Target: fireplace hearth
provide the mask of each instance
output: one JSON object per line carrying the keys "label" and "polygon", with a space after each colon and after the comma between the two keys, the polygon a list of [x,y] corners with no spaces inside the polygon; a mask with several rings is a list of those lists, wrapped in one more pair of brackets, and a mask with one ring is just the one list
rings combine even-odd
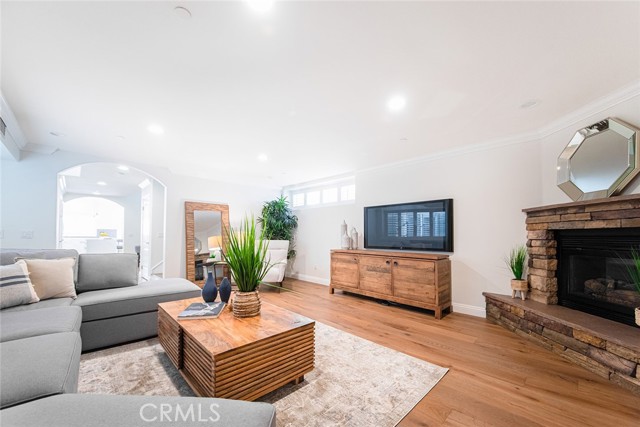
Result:
{"label": "fireplace hearth", "polygon": [[640,307],[640,295],[630,277],[629,269],[633,267],[631,253],[632,249],[637,250],[640,246],[640,228],[635,228],[619,229],[602,229],[560,230],[556,231],[558,270],[558,304],[626,324],[635,325],[634,307]]}

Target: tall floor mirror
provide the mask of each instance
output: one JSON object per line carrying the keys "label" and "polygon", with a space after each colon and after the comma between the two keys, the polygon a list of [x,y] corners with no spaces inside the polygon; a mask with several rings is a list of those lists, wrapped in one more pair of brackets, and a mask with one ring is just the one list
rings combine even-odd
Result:
{"label": "tall floor mirror", "polygon": [[186,244],[186,278],[202,288],[206,279],[208,266],[214,261],[221,261],[221,250],[226,243],[225,229],[229,230],[229,210],[228,205],[186,201],[185,206]]}

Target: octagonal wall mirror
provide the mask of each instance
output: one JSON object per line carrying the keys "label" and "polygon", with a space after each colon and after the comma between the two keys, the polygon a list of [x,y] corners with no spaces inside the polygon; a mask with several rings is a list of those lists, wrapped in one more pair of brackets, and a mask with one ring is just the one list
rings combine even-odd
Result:
{"label": "octagonal wall mirror", "polygon": [[557,169],[557,185],[574,201],[585,200],[609,197],[620,193],[640,171],[640,158],[637,145],[638,129],[618,119],[609,118],[579,130],[575,134],[558,158]]}

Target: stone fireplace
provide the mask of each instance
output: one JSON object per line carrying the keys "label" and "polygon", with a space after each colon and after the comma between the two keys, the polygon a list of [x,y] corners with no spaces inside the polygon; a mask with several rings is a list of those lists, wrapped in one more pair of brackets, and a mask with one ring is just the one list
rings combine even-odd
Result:
{"label": "stone fireplace", "polygon": [[640,247],[640,195],[609,198],[529,209],[525,209],[528,240],[529,270],[528,278],[531,289],[531,299],[546,304],[559,304],[625,323],[634,324],[633,310],[640,299],[629,280],[626,268],[630,261],[630,249]]}
{"label": "stone fireplace", "polygon": [[530,300],[522,301],[505,296],[485,293],[487,305],[487,318],[552,350],[594,372],[640,395],[640,329],[633,324],[633,308],[640,305],[640,297],[629,279],[627,267],[630,261],[630,249],[640,247],[640,195],[631,195],[525,209],[529,263],[528,278],[530,289]]}

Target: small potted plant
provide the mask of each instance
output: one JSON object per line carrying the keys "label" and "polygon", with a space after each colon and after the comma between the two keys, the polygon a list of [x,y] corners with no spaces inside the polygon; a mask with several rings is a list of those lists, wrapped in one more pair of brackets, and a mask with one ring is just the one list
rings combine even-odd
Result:
{"label": "small potted plant", "polygon": [[[634,284],[639,294],[640,292],[640,254],[635,248],[631,248],[631,257],[632,265],[627,267],[631,280]],[[640,327],[640,307],[635,307],[635,323]]]}
{"label": "small potted plant", "polygon": [[528,289],[528,283],[526,279],[523,279],[524,275],[527,255],[527,248],[523,244],[512,249],[508,257],[506,257],[505,261],[512,273],[514,277],[511,281],[512,297],[514,299],[518,290],[523,301],[525,300]]}
{"label": "small potted plant", "polygon": [[232,310],[235,317],[252,317],[260,314],[260,300],[258,292],[258,287],[271,267],[266,260],[267,245],[262,233],[258,235],[254,218],[249,220],[246,216],[238,230],[225,230],[227,234],[227,242],[223,254],[238,289],[235,293],[232,303]]}

